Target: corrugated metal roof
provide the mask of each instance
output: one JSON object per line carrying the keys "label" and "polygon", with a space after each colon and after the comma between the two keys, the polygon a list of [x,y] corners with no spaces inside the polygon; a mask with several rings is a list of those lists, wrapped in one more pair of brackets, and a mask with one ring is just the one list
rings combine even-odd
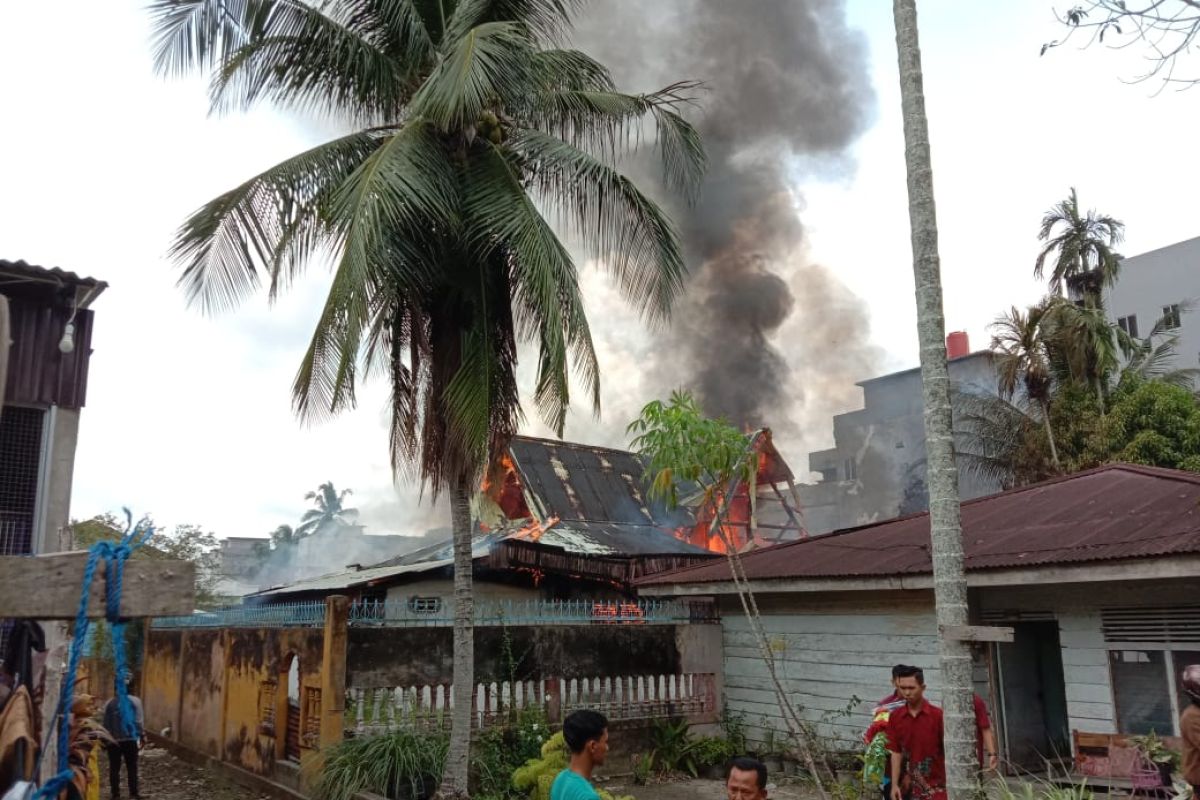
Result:
{"label": "corrugated metal roof", "polygon": [[[965,566],[968,571],[1154,557],[1200,552],[1200,474],[1124,464],[1116,464],[962,503],[962,517]],[[779,579],[883,577],[931,573],[929,514],[924,513],[762,549],[742,557],[748,579]],[[642,579],[640,585],[709,583],[729,580],[729,566],[723,561]]]}
{"label": "corrugated metal roof", "polygon": [[23,260],[12,261],[0,259],[0,275],[21,277],[29,280],[49,282],[62,286],[81,286],[98,289],[93,296],[107,287],[107,283],[91,277],[87,277],[55,267],[47,268],[30,264]]}
{"label": "corrugated metal roof", "polygon": [[679,539],[673,534],[678,528],[695,525],[694,517],[686,507],[668,510],[663,502],[650,500],[645,494],[646,481],[643,461],[632,452],[575,443],[518,436],[512,440],[509,451],[532,511],[543,524],[557,519],[537,540],[540,544],[562,548],[572,553],[631,557],[670,554],[706,554],[704,550]]}

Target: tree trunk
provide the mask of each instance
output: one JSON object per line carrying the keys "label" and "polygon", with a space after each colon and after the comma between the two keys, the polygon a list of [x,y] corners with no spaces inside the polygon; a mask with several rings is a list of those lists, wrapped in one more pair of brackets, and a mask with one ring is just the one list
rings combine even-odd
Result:
{"label": "tree trunk", "polygon": [[936,616],[939,627],[941,681],[945,716],[945,740],[948,800],[969,800],[977,785],[975,730],[972,697],[972,663],[968,643],[945,637],[945,627],[968,624],[967,586],[964,573],[959,496],[953,440],[952,419],[938,248],[938,237],[915,0],[893,0],[905,140],[911,233],[923,393]]}
{"label": "tree trunk", "polygon": [[1041,404],[1044,424],[1052,458],[1052,462],[1056,471],[1061,473],[1061,465],[1059,459],[1051,422],[1049,404],[1047,400],[1042,399]]}
{"label": "tree trunk", "polygon": [[469,755],[472,724],[474,685],[472,565],[473,527],[470,510],[471,483],[463,477],[451,490],[450,495],[454,560],[454,593],[452,723],[448,754],[439,794],[442,798],[465,797],[468,793]]}

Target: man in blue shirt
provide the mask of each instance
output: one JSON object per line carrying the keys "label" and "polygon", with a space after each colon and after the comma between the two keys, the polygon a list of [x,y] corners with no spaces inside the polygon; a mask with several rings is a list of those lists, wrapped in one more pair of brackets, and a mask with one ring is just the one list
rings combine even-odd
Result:
{"label": "man in blue shirt", "polygon": [[565,742],[571,754],[568,766],[555,779],[551,787],[550,800],[599,800],[599,795],[590,783],[594,768],[605,763],[608,750],[607,718],[598,712],[590,710],[578,710],[568,715],[563,724],[563,734]]}

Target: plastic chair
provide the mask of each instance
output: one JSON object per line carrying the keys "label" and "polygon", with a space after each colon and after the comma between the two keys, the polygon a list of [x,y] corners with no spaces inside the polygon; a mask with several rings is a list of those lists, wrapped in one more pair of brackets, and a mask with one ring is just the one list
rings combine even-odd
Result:
{"label": "plastic chair", "polygon": [[1163,788],[1162,774],[1156,765],[1144,756],[1140,754],[1135,761],[1130,773],[1131,785],[1130,797],[1135,797],[1140,794],[1148,798],[1157,798],[1161,796]]}

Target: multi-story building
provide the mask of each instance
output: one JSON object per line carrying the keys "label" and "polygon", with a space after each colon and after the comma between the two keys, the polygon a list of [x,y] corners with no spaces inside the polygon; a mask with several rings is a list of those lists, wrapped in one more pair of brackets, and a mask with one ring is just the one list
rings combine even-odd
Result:
{"label": "multi-story building", "polygon": [[[807,531],[814,535],[927,510],[928,504],[922,386],[919,367],[861,381],[864,408],[834,417],[834,448],[809,454],[809,469],[822,476],[818,483],[799,486]],[[951,380],[963,390],[996,394],[997,378],[991,350],[971,352],[965,333],[952,333],[948,338],[949,369]],[[964,470],[960,464],[960,497],[969,499],[1000,491],[1001,485]]]}
{"label": "multi-story building", "polygon": [[1192,368],[1200,365],[1200,308],[1188,310],[1189,302],[1200,301],[1200,236],[1122,260],[1118,283],[1106,292],[1106,310],[1111,320],[1132,336],[1146,338],[1159,320],[1164,320],[1168,329],[1179,337],[1176,360],[1176,368]]}

